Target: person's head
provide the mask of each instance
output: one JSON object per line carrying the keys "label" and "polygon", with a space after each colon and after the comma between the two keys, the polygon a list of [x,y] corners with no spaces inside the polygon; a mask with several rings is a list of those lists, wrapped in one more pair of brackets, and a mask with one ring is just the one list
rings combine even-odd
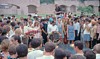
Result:
{"label": "person's head", "polygon": [[75,41],[74,44],[74,50],[77,52],[81,50],[83,50],[83,43],[80,41]]}
{"label": "person's head", "polygon": [[96,54],[91,50],[85,50],[84,53],[84,57],[85,55],[86,59],[96,59]]}
{"label": "person's head", "polygon": [[4,24],[3,29],[7,31],[8,34],[10,30],[10,29],[9,25],[5,25]]}
{"label": "person's head", "polygon": [[98,18],[98,22],[100,25],[100,18]]}
{"label": "person's head", "polygon": [[15,15],[12,15],[12,19],[15,19]]}
{"label": "person's head", "polygon": [[61,22],[61,18],[58,18],[58,22],[60,23]]}
{"label": "person's head", "polygon": [[8,49],[8,51],[11,57],[13,54],[16,58],[17,57],[16,52],[16,46],[14,45],[10,45]]}
{"label": "person's head", "polygon": [[35,28],[35,26],[38,27],[40,25],[38,21],[35,21],[34,26]]}
{"label": "person's head", "polygon": [[53,26],[56,25],[56,24],[53,20],[52,23]]}
{"label": "person's head", "polygon": [[91,23],[90,22],[90,21],[87,17],[85,20],[86,25],[87,24]]}
{"label": "person's head", "polygon": [[54,52],[54,50],[56,46],[53,42],[47,42],[44,47],[45,47],[45,52],[47,52],[53,54]]}
{"label": "person's head", "polygon": [[55,51],[54,58],[57,59],[66,59],[66,54],[64,50],[60,48],[59,48],[55,49]]}
{"label": "person's head", "polygon": [[21,44],[16,47],[16,51],[18,56],[16,57],[21,58],[26,57],[28,53],[28,48],[25,44]]}
{"label": "person's head", "polygon": [[38,17],[37,16],[33,16],[33,19],[36,21],[38,21]]}
{"label": "person's head", "polygon": [[11,26],[14,27],[15,27],[16,23],[15,22],[11,22]]}
{"label": "person's head", "polygon": [[7,17],[8,20],[12,19],[10,18],[12,17]]}
{"label": "person's head", "polygon": [[82,26],[85,22],[85,20],[82,20],[80,23]]}
{"label": "person's head", "polygon": [[29,13],[28,18],[31,19],[32,15],[30,14]]}
{"label": "person's head", "polygon": [[67,50],[65,51],[67,59],[69,59],[70,56],[71,58],[72,53],[69,51]]}
{"label": "person's head", "polygon": [[40,38],[35,38],[33,39],[32,39],[31,43],[30,43],[32,48],[41,48],[42,44],[42,39]]}
{"label": "person's head", "polygon": [[96,44],[93,49],[94,52],[98,54],[100,54],[100,43],[98,44]]}
{"label": "person's head", "polygon": [[4,39],[1,43],[1,49],[3,52],[7,52],[8,50],[9,44],[10,46],[10,41],[8,39]]}
{"label": "person's head", "polygon": [[7,32],[7,30],[3,29],[2,34],[2,36],[6,36]]}
{"label": "person's head", "polygon": [[22,33],[21,29],[20,28],[16,28],[18,29],[15,29],[15,35],[16,35],[20,36]]}
{"label": "person's head", "polygon": [[28,21],[30,26],[33,24],[32,20],[30,20]]}
{"label": "person's head", "polygon": [[14,35],[13,35],[11,40],[11,44],[20,44],[21,42],[20,36]]}
{"label": "person's head", "polygon": [[69,25],[73,25],[73,22],[71,21],[70,20]]}
{"label": "person's head", "polygon": [[81,55],[74,55],[69,58],[70,59],[86,59],[86,57]]}
{"label": "person's head", "polygon": [[9,20],[8,19],[6,23],[9,25],[10,25],[11,21]]}
{"label": "person's head", "polygon": [[77,22],[78,22],[78,18],[74,18],[74,21]]}
{"label": "person's head", "polygon": [[96,25],[96,22],[94,19],[92,20],[91,21],[92,26]]}
{"label": "person's head", "polygon": [[1,17],[4,18],[4,14],[1,14]]}

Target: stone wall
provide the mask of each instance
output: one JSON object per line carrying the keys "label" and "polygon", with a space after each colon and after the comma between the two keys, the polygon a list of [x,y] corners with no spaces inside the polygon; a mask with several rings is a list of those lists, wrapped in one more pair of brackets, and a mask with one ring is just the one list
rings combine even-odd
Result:
{"label": "stone wall", "polygon": [[[38,0],[0,0],[0,4],[12,4],[16,5],[20,7],[20,9],[16,8],[18,7],[13,6],[12,8],[8,9],[0,9],[0,14],[17,14],[21,15],[22,14],[27,15],[28,13],[28,5],[33,5],[37,7],[37,13],[40,14],[54,14],[55,9],[55,5],[56,4],[61,5],[65,5],[66,7],[67,12],[69,12],[74,11],[73,9],[75,9],[75,11],[74,14],[75,13],[79,12],[77,10],[77,8],[80,4],[80,2],[76,0],[55,0],[55,3],[55,4],[51,4],[46,5],[48,4],[40,4],[40,1]],[[94,12],[98,13],[96,12],[98,12],[99,0],[95,0],[97,1],[85,1],[84,5],[88,6],[89,5],[93,5],[94,7]],[[76,6],[73,8],[71,8],[71,6]]]}

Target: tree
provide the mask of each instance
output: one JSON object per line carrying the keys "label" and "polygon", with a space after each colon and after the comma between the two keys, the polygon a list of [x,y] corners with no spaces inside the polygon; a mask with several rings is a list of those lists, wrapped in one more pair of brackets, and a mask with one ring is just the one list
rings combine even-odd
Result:
{"label": "tree", "polygon": [[85,0],[78,0],[82,3],[84,3]]}
{"label": "tree", "polygon": [[79,6],[78,9],[80,12],[87,13],[93,13],[93,8],[91,6],[87,6],[83,7]]}
{"label": "tree", "polygon": [[40,4],[46,3],[47,4],[54,4],[54,0],[40,0]]}

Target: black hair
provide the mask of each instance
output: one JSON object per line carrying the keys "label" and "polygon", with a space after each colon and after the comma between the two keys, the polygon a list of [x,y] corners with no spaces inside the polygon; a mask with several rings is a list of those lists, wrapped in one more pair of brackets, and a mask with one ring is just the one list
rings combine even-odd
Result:
{"label": "black hair", "polygon": [[75,19],[74,17],[74,21],[77,21],[78,20],[77,16]]}
{"label": "black hair", "polygon": [[27,21],[29,20],[25,18],[24,17],[24,21],[28,22]]}
{"label": "black hair", "polygon": [[38,20],[38,17],[37,16],[33,16],[34,19],[37,20]]}
{"label": "black hair", "polygon": [[31,42],[31,46],[32,48],[36,48],[40,46],[42,43],[41,39],[42,40],[43,39],[37,38],[33,38],[33,40]]}
{"label": "black hair", "polygon": [[2,19],[5,20],[7,20],[7,18]]}
{"label": "black hair", "polygon": [[17,24],[15,22],[11,22],[11,26],[13,27]]}
{"label": "black hair", "polygon": [[21,28],[17,25],[15,25],[14,30],[16,30],[17,28]]}
{"label": "black hair", "polygon": [[86,59],[96,59],[96,54],[91,50],[85,50],[84,53],[84,57],[85,55]]}
{"label": "black hair", "polygon": [[15,15],[12,15],[12,17],[15,17]]}
{"label": "black hair", "polygon": [[11,36],[15,39],[13,40],[17,40],[19,44],[21,43],[21,39],[20,36],[15,35]]}
{"label": "black hair", "polygon": [[4,16],[4,14],[1,14],[1,16]]}
{"label": "black hair", "polygon": [[11,19],[11,17],[6,17],[9,19]]}
{"label": "black hair", "polygon": [[47,42],[45,45],[45,51],[48,52],[52,52],[55,48],[56,45],[52,42]]}
{"label": "black hair", "polygon": [[69,57],[73,54],[69,51],[67,50],[65,51],[67,59],[69,59]]}
{"label": "black hair", "polygon": [[83,43],[82,42],[78,40],[79,41],[75,41],[74,44],[75,47],[78,47],[79,50],[83,50]]}
{"label": "black hair", "polygon": [[27,15],[31,17],[32,15],[31,14]]}
{"label": "black hair", "polygon": [[12,55],[16,54],[16,46],[15,45],[11,45],[10,47],[9,45],[8,51],[10,55]]}
{"label": "black hair", "polygon": [[73,55],[68,59],[86,59],[85,56],[79,55]]}
{"label": "black hair", "polygon": [[55,49],[55,53],[54,58],[57,59],[62,59],[67,56],[66,55],[66,54],[64,50],[60,48],[56,48],[58,49]]}
{"label": "black hair", "polygon": [[18,58],[22,57],[26,57],[28,53],[28,47],[24,44],[20,44],[20,45],[16,47],[16,51],[18,55]]}
{"label": "black hair", "polygon": [[7,30],[5,29],[3,29],[2,33],[2,37],[3,36],[7,34]]}
{"label": "black hair", "polygon": [[10,22],[10,20],[7,20],[7,24],[11,23]]}

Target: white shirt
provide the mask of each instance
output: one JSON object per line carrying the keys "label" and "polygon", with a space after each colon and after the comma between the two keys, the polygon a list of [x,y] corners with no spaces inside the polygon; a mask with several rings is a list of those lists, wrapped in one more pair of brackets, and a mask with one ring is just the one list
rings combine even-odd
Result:
{"label": "white shirt", "polygon": [[48,34],[50,34],[54,31],[57,31],[58,33],[58,29],[57,25],[54,25],[54,26],[50,24],[49,23],[47,30]]}
{"label": "white shirt", "polygon": [[54,59],[54,56],[50,55],[52,56],[48,56],[44,55],[41,57],[35,58],[38,59]]}
{"label": "white shirt", "polygon": [[78,35],[80,31],[80,25],[77,21],[77,23],[74,23],[74,29],[78,31]]}
{"label": "white shirt", "polygon": [[[84,35],[85,34],[90,34],[89,30],[88,32],[87,30],[88,29],[84,29]],[[85,26],[87,26],[91,28],[92,27],[91,23],[87,25],[85,24],[82,26],[85,28]]]}
{"label": "white shirt", "polygon": [[100,54],[96,54],[96,59],[100,59]]}
{"label": "white shirt", "polygon": [[33,51],[28,53],[27,58],[30,59],[37,59],[35,58],[39,57],[43,56],[43,51],[39,50],[33,50]]}

